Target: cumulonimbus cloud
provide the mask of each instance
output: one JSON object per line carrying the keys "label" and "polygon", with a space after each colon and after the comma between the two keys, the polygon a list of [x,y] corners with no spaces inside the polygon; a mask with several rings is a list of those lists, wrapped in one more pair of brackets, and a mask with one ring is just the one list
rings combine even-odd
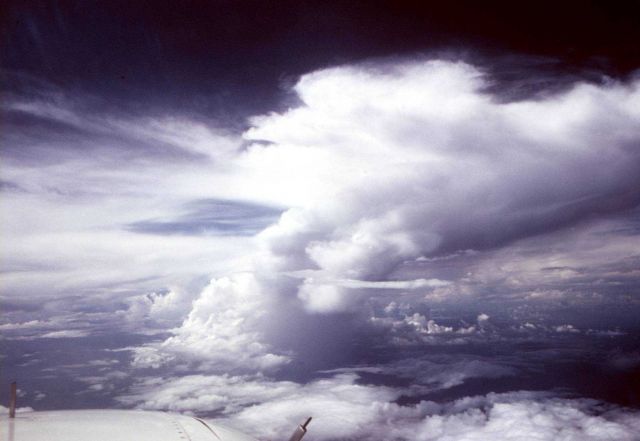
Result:
{"label": "cumulonimbus cloud", "polygon": [[[256,357],[272,353],[263,345],[255,316],[283,317],[282,305],[264,298],[298,297],[308,312],[336,313],[351,309],[377,283],[410,283],[394,280],[396,270],[403,263],[446,256],[464,250],[494,250],[520,239],[549,233],[588,218],[612,214],[637,206],[640,200],[640,82],[596,84],[578,83],[562,93],[505,104],[484,91],[491,82],[480,69],[462,62],[428,61],[380,65],[346,66],[319,71],[303,76],[294,89],[302,104],[287,111],[252,118],[253,127],[244,134],[249,146],[228,166],[236,175],[236,191],[259,201],[293,207],[257,236],[261,248],[248,271],[254,275],[257,304],[248,310],[241,300],[245,294],[229,288],[218,294],[221,309],[207,313],[201,306],[218,290],[207,288],[174,339],[166,341],[164,348],[190,348],[208,358],[202,342],[227,334],[223,327],[214,330],[224,314],[237,318],[239,334],[220,337],[232,341],[251,335]],[[279,276],[298,272],[306,277],[286,292],[271,285]],[[274,354],[274,363],[286,359]],[[195,338],[206,333],[207,339]]]}
{"label": "cumulonimbus cloud", "polygon": [[481,91],[488,81],[479,70],[467,64],[432,61],[370,70],[358,67],[342,67],[305,75],[295,88],[304,105],[284,113],[257,118],[245,137],[272,142],[251,147],[246,158],[259,157],[268,163],[280,183],[294,184],[297,174],[306,173],[305,192],[296,202],[304,207],[303,213],[292,212],[264,236],[273,242],[274,255],[281,249],[280,240],[290,244],[284,251],[295,251],[310,264],[336,274],[372,280],[384,279],[402,260],[463,250],[499,247],[512,240],[557,229],[592,214],[612,212],[637,205],[640,161],[638,118],[638,84],[578,85],[565,93],[533,101],[501,103]]}

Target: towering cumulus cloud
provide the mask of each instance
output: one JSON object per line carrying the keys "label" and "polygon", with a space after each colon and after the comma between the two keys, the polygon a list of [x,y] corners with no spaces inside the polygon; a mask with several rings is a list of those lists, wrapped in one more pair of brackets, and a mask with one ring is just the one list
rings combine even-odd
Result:
{"label": "towering cumulus cloud", "polygon": [[249,145],[231,161],[225,180],[241,198],[289,207],[276,222],[259,234],[251,263],[240,273],[214,279],[194,303],[192,311],[173,337],[158,346],[141,348],[137,362],[173,358],[179,353],[189,353],[189,360],[261,370],[287,362],[295,355],[269,341],[269,329],[292,314],[340,313],[355,310],[379,291],[399,289],[405,292],[455,288],[458,276],[431,278],[405,271],[412,263],[436,261],[464,253],[490,253],[531,237],[543,237],[583,221],[605,219],[635,207],[640,201],[640,82],[603,81],[601,85],[578,83],[560,93],[506,103],[487,92],[493,81],[481,69],[462,62],[424,61],[336,67],[304,75],[293,89],[300,103],[284,112],[255,117],[244,137]]}

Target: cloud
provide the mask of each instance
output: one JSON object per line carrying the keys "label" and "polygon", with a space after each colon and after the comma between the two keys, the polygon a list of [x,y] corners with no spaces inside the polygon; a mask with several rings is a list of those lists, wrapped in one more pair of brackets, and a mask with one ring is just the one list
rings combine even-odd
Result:
{"label": "cloud", "polygon": [[[606,274],[607,287],[596,293],[582,292],[575,299],[600,303],[619,280],[636,281],[637,237],[632,224],[623,231],[598,239],[596,232],[610,233],[631,217],[640,201],[639,82],[577,83],[561,92],[505,103],[488,92],[494,81],[484,70],[461,61],[389,61],[324,69],[302,76],[292,91],[300,101],[288,110],[254,117],[242,138],[186,117],[115,117],[104,112],[86,112],[81,99],[58,95],[10,99],[4,110],[40,123],[10,126],[9,137],[15,149],[2,153],[8,160],[4,178],[24,191],[5,191],[1,200],[3,236],[8,238],[1,277],[7,293],[20,293],[34,305],[56,310],[100,308],[102,324],[174,328],[170,339],[137,349],[134,365],[144,367],[172,364],[195,369],[269,371],[286,366],[297,355],[282,341],[312,339],[320,346],[331,344],[330,329],[311,329],[308,323],[335,323],[310,314],[341,315],[345,337],[370,327],[375,298],[404,297],[408,303],[462,296],[507,299],[568,294],[563,281],[587,283],[589,268]],[[495,336],[479,322],[453,326],[416,311],[404,317],[380,318],[395,345],[448,336],[464,341],[470,335]],[[625,263],[625,273],[604,267],[611,260]],[[582,253],[574,253],[573,238],[584,238]],[[29,322],[31,313],[22,312],[13,321]]]}
{"label": "cloud", "polygon": [[450,282],[436,279],[417,279],[415,280],[405,280],[383,281],[373,282],[369,281],[353,280],[337,281],[336,283],[348,288],[386,289],[411,290],[423,288],[447,286]]}
{"label": "cloud", "polygon": [[498,340],[504,338],[505,330],[497,327],[491,323],[487,314],[481,313],[477,316],[475,325],[460,320],[456,323],[443,324],[430,317],[429,311],[423,313],[416,310],[423,309],[410,304],[398,304],[392,301],[382,309],[375,312],[369,319],[370,324],[377,328],[387,329],[389,339],[396,345],[450,344],[462,344],[474,341]]}
{"label": "cloud", "polygon": [[[277,210],[233,198],[219,190],[224,187],[210,178],[224,168],[224,161],[240,149],[241,139],[222,130],[182,117],[159,117],[109,113],[92,98],[43,87],[37,94],[11,94],[2,104],[2,110],[11,115],[3,132],[3,143],[9,147],[2,152],[3,192],[0,207],[4,213],[0,227],[6,246],[2,247],[2,282],[6,295],[41,306],[70,297],[112,293],[114,306],[124,298],[177,286],[190,291],[195,279],[238,267],[232,261],[245,254],[250,240],[248,236],[277,215]],[[225,226],[225,237],[195,236],[200,228],[211,229],[213,224],[218,232]],[[142,234],[125,230],[128,224],[131,230],[162,233],[157,235]],[[185,237],[165,234],[171,231],[189,235]],[[249,213],[253,219],[240,222]]]}
{"label": "cloud", "polygon": [[25,329],[29,329],[46,327],[50,325],[49,323],[38,320],[30,320],[30,321],[19,323],[7,323],[0,325],[0,330],[8,330]]}
{"label": "cloud", "polygon": [[[229,416],[237,415],[229,420],[232,425],[253,432],[259,423],[257,419],[273,420],[263,426],[262,437],[284,436],[281,431],[293,431],[303,415],[314,415],[332,423],[321,426],[325,429],[316,433],[323,438],[328,434],[353,433],[368,422],[376,408],[398,397],[400,393],[384,386],[369,386],[355,384],[356,374],[341,374],[330,378],[317,380],[304,385],[287,381],[275,381],[257,377],[217,376],[188,376],[172,379],[151,379],[139,385],[132,395],[119,398],[126,404],[137,403],[138,407],[149,409],[191,410],[203,413],[214,411]],[[194,394],[194,390],[201,390],[205,393]]]}
{"label": "cloud", "polygon": [[11,322],[0,325],[0,330],[4,331],[6,339],[25,340],[31,340],[43,338],[78,338],[85,337],[91,334],[91,330],[87,329],[86,323],[84,323],[72,314],[64,316],[49,317],[47,320],[32,320],[24,322]]}
{"label": "cloud", "polygon": [[[177,378],[165,379],[152,378],[137,385],[133,394],[119,398],[122,402],[127,404],[136,403],[140,407],[147,409],[167,409],[175,411],[191,411],[208,412],[215,411],[227,414],[233,414],[248,406],[257,403],[272,401],[297,395],[306,391],[310,392],[333,387],[337,385],[344,386],[352,385],[355,375],[350,374],[335,377],[329,380],[320,380],[304,385],[288,381],[274,381],[261,377],[220,375],[222,376],[202,375],[190,375]],[[192,393],[198,389],[207,391],[196,396]],[[162,384],[161,388],[155,387]]]}
{"label": "cloud", "polygon": [[[309,404],[302,404],[294,397],[289,400],[250,407],[231,420],[234,424],[252,428],[254,434],[267,432],[267,436],[286,436],[287,426],[281,425],[274,431],[272,421],[278,421],[292,414],[299,416],[316,410],[315,427],[309,428],[316,438],[324,440],[343,439],[455,440],[534,439],[547,440],[557,440],[559,436],[568,440],[579,440],[583,439],[604,440],[616,439],[634,440],[638,426],[637,416],[631,411],[613,411],[594,415],[599,403],[587,400],[537,399],[535,394],[516,394],[490,394],[485,397],[467,398],[443,406],[430,402],[422,402],[415,406],[403,406],[378,400],[368,403],[348,402],[349,409],[341,409],[342,405],[337,399],[325,401],[320,397],[310,397]],[[346,411],[350,418],[346,419],[341,411]]]}
{"label": "cloud", "polygon": [[38,338],[75,338],[86,337],[90,333],[84,330],[63,330],[59,331],[54,331],[43,334]]}
{"label": "cloud", "polygon": [[[200,296],[205,303],[215,296],[226,297],[222,308],[242,326],[232,328],[254,356],[241,355],[229,363],[275,354],[268,341],[269,325],[253,317],[269,316],[274,321],[299,313],[291,299],[301,301],[306,312],[330,314],[361,310],[369,299],[388,290],[412,291],[416,297],[466,289],[477,294],[479,276],[425,278],[424,271],[446,265],[451,254],[483,266],[485,258],[505,254],[522,241],[562,232],[564,227],[624,212],[640,202],[636,189],[640,183],[640,152],[634,146],[640,139],[639,89],[637,83],[578,84],[561,93],[505,104],[484,91],[491,80],[478,68],[461,62],[429,61],[338,67],[305,74],[293,89],[302,104],[283,112],[254,117],[244,137],[249,143],[228,168],[241,173],[230,177],[236,191],[267,203],[289,206],[276,223],[257,234],[258,250],[245,270],[254,275],[253,289],[263,298],[251,297],[251,312],[238,301],[247,295],[232,282],[222,295],[208,289]],[[225,354],[241,351],[225,329],[209,323],[225,323],[219,313],[200,308],[196,303],[193,314],[159,350],[173,355],[184,352],[210,360],[227,356],[212,356],[210,343],[221,335]],[[448,333],[449,329],[418,314],[404,319],[405,324],[428,336]],[[504,271],[479,271],[493,278],[503,277]],[[616,250],[621,258],[629,256],[630,247]],[[466,327],[469,333],[481,328],[480,323]],[[281,279],[293,276],[297,283],[285,283]]]}
{"label": "cloud", "polygon": [[179,328],[174,331],[174,335],[160,344],[141,348],[133,363],[139,367],[153,366],[168,360],[179,360],[185,363],[194,362],[202,362],[207,370],[217,369],[224,370],[228,368],[258,370],[268,370],[286,363],[289,358],[285,355],[272,353],[261,336],[262,322],[269,307],[269,295],[263,292],[261,284],[251,272],[218,279],[213,279],[194,302],[192,310]]}
{"label": "cloud", "polygon": [[269,225],[276,221],[281,211],[273,207],[263,206],[235,201],[229,201],[210,199],[190,202],[187,206],[188,211],[174,219],[164,220],[152,220],[138,221],[127,225],[126,229],[140,233],[167,235],[175,234],[194,235],[233,235],[252,236],[259,232]]}
{"label": "cloud", "polygon": [[[599,86],[579,83],[566,92],[533,100],[501,103],[481,91],[488,81],[480,70],[463,63],[432,61],[378,66],[346,66],[305,74],[294,89],[304,104],[283,113],[253,118],[254,127],[244,134],[246,138],[270,141],[250,145],[241,162],[255,171],[254,179],[298,208],[286,212],[277,224],[261,234],[281,263],[289,269],[317,268],[337,279],[384,281],[403,263],[468,250],[489,250],[503,247],[519,239],[550,232],[588,218],[632,208],[640,201],[634,189],[639,185],[640,155],[633,145],[639,140],[637,105],[639,95],[636,83]],[[332,311],[350,307],[349,294],[337,284],[315,286],[311,281],[302,285],[300,295],[311,310]]]}
{"label": "cloud", "polygon": [[109,370],[106,368],[97,375],[81,376],[82,375],[77,376],[76,380],[81,383],[85,384],[84,389],[76,393],[80,394],[93,393],[110,394],[114,392],[118,386],[130,379],[129,374],[122,371],[114,370]]}
{"label": "cloud", "polygon": [[380,281],[370,281],[347,279],[333,279],[322,275],[323,271],[298,271],[291,274],[295,277],[305,274],[303,284],[299,287],[298,296],[304,303],[307,311],[314,313],[332,312],[338,310],[347,309],[364,296],[368,295],[368,290],[400,290],[411,291],[437,287],[448,286],[449,282],[437,279],[394,280]]}
{"label": "cloud", "polygon": [[303,384],[284,381],[273,381],[258,377],[216,376],[195,375],[178,378],[153,378],[138,384],[133,393],[119,398],[122,403],[146,409],[168,409],[176,411],[193,411],[202,414],[213,411],[219,415],[215,422],[229,424],[262,438],[276,439],[288,436],[298,424],[308,416],[314,416],[313,425],[309,428],[315,439],[324,440],[346,439],[451,440],[535,439],[556,441],[559,437],[569,440],[608,440],[612,439],[633,440],[640,426],[636,411],[607,406],[595,400],[556,398],[544,393],[519,392],[470,397],[443,403],[423,401],[413,405],[401,405],[396,402],[403,390],[380,386],[357,384],[357,375],[345,373]]}
{"label": "cloud", "polygon": [[440,391],[464,384],[467,380],[480,378],[493,379],[514,376],[519,370],[508,362],[497,357],[491,358],[478,355],[462,354],[437,354],[419,357],[400,359],[385,365],[378,365],[342,368],[323,371],[323,373],[369,373],[389,375],[406,380],[411,384],[402,392],[406,395],[423,396],[435,391]]}

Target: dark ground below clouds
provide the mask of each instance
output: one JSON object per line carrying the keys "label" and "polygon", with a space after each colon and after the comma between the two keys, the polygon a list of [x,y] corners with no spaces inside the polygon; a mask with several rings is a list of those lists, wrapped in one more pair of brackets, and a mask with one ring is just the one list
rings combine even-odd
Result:
{"label": "dark ground below clouds", "polygon": [[0,404],[7,406],[8,400],[9,382],[16,381],[21,392],[18,399],[19,407],[29,406],[39,410],[108,408],[118,407],[113,397],[126,391],[129,386],[135,382],[137,373],[130,368],[131,352],[122,348],[141,345],[159,337],[120,333],[114,333],[95,336],[68,338],[41,338],[30,340],[0,340],[0,353],[4,355],[0,377]]}

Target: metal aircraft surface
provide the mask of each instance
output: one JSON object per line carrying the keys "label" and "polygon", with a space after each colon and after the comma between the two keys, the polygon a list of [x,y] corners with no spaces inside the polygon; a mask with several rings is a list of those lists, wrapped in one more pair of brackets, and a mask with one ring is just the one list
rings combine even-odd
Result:
{"label": "metal aircraft surface", "polygon": [[[8,414],[0,416],[0,440],[5,441],[256,441],[256,439],[239,431],[217,424],[211,424],[200,419],[184,415],[152,411],[130,410],[77,410],[16,412],[15,385],[12,385],[12,392]],[[306,422],[296,428],[289,441],[300,441],[304,435],[311,418],[308,418]]]}

